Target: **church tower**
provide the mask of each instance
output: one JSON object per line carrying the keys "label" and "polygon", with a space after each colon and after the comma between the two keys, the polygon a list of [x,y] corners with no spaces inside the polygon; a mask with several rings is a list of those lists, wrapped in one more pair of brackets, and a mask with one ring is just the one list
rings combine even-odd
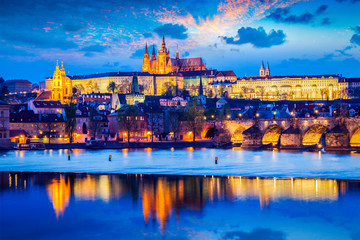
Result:
{"label": "church tower", "polygon": [[262,62],[260,70],[260,77],[265,77],[266,75],[265,74],[265,70],[264,63]]}
{"label": "church tower", "polygon": [[177,62],[179,59],[179,53],[178,46],[177,44],[176,57]]}
{"label": "church tower", "polygon": [[150,58],[147,47],[147,43],[146,42],[144,57],[143,56],[143,61],[142,72],[149,72],[151,71]]}
{"label": "church tower", "polygon": [[267,68],[266,66],[265,74],[266,76],[270,76],[269,62],[268,64],[267,62]]}
{"label": "church tower", "polygon": [[166,48],[165,39],[163,34],[162,42],[162,46],[160,50],[157,55],[157,71],[155,71],[159,74],[165,74],[167,73],[166,68],[169,57],[170,59],[169,52]]}
{"label": "church tower", "polygon": [[52,95],[52,100],[56,101],[60,101],[64,104],[69,103],[69,101],[72,95],[72,83],[70,79],[66,76],[64,67],[63,66],[63,62],[60,70],[59,67],[58,62],[57,60],[57,65],[52,80],[52,87],[51,91]]}

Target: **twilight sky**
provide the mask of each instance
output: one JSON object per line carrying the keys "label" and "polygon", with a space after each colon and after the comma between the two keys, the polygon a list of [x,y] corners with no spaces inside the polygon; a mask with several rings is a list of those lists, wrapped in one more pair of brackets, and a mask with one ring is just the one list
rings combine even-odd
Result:
{"label": "twilight sky", "polygon": [[257,75],[262,60],[270,63],[271,75],[320,74],[342,74],[347,77],[360,77],[360,0],[225,0],[182,0],[170,1],[154,0],[150,1],[144,0],[118,1],[110,0],[0,0],[0,74],[5,80],[19,78],[35,82],[44,81],[45,77],[53,75],[57,59],[64,62],[66,73],[72,75],[117,71],[141,71],[142,59],[145,43],[160,45],[164,33],[171,56],[175,56],[176,47],[178,43],[181,57],[203,57],[208,67],[220,70],[234,70],[238,77]]}

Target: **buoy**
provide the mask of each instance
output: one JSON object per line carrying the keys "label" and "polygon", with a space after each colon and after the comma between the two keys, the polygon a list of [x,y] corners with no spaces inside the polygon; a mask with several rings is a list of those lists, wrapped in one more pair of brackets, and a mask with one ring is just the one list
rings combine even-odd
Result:
{"label": "buoy", "polygon": [[215,157],[215,164],[219,163],[218,162],[218,157]]}
{"label": "buoy", "polygon": [[70,158],[71,154],[69,152],[68,154],[68,160],[70,160]]}
{"label": "buoy", "polygon": [[109,161],[111,161],[112,155],[109,155]]}

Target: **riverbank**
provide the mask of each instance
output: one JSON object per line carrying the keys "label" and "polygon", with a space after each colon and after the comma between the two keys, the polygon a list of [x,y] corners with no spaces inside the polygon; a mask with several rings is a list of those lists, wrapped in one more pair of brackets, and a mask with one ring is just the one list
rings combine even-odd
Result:
{"label": "riverbank", "polygon": [[167,149],[174,148],[176,149],[192,147],[195,148],[214,148],[215,146],[213,141],[197,141],[193,142],[187,141],[178,141],[176,142],[164,141],[162,142],[132,142],[128,143],[120,142],[106,142],[96,145],[89,147],[84,143],[60,144],[45,144],[45,149],[113,149],[136,148],[148,148]]}

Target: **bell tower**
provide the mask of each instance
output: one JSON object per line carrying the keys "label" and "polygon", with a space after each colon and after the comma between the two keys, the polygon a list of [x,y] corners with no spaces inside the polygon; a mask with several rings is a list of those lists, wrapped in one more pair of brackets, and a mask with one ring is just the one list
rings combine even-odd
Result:
{"label": "bell tower", "polygon": [[142,72],[150,72],[151,70],[150,62],[150,58],[147,47],[147,43],[146,43],[144,55],[143,60]]}
{"label": "bell tower", "polygon": [[265,77],[266,75],[265,74],[265,70],[264,63],[262,62],[260,70],[260,77]]}

